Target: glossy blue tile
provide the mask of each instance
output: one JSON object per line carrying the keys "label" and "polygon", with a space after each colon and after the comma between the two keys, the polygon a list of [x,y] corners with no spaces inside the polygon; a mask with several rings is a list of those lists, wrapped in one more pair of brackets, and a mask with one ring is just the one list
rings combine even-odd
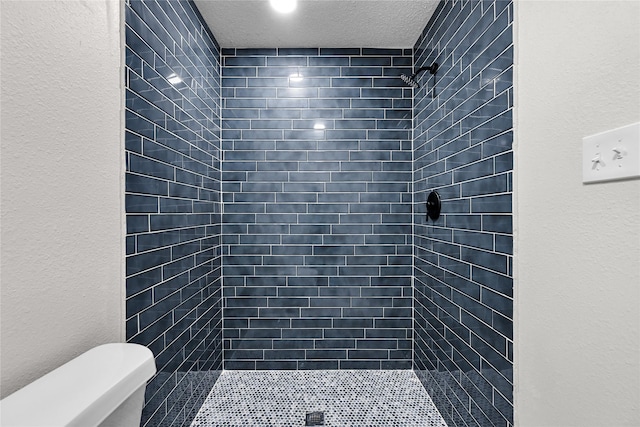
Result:
{"label": "glossy blue tile", "polygon": [[463,196],[474,196],[497,193],[502,193],[507,191],[507,178],[505,174],[498,175],[467,182],[462,184],[461,188]]}
{"label": "glossy blue tile", "polygon": [[275,95],[269,97],[275,98],[277,95],[277,98],[303,98],[307,99],[312,98],[323,97],[322,89],[320,89],[313,87],[278,87]]}
{"label": "glossy blue tile", "polygon": [[132,172],[167,180],[173,180],[175,175],[175,169],[171,166],[144,157],[131,154],[129,158],[129,170]]}
{"label": "glossy blue tile", "polygon": [[197,187],[189,186],[171,182],[169,182],[169,197],[179,197],[191,199],[198,199],[199,191]]}
{"label": "glossy blue tile", "polygon": [[137,247],[140,252],[146,251],[153,249],[174,245],[180,242],[180,234],[178,230],[158,233],[149,233],[136,236],[137,242]]}
{"label": "glossy blue tile", "polygon": [[[343,114],[345,119],[359,118],[366,119],[383,119],[388,112],[382,109],[373,109],[371,108],[367,109],[361,108],[363,109],[354,109],[344,110]],[[339,117],[337,118],[342,118],[342,115]]]}
{"label": "glossy blue tile", "polygon": [[140,115],[136,114],[129,110],[125,110],[125,123],[126,129],[130,130],[138,134],[148,137],[152,138],[154,135],[154,130],[155,126],[152,122],[147,120]]}
{"label": "glossy blue tile", "polygon": [[496,234],[495,239],[495,250],[502,253],[509,254],[513,254],[513,241],[512,236],[506,235],[500,235]]}
{"label": "glossy blue tile", "polygon": [[[273,48],[240,48],[238,49],[223,49],[222,54],[224,56],[258,56],[256,57],[265,56],[272,56],[277,54],[277,50]],[[224,65],[230,65],[229,63]]]}
{"label": "glossy blue tile", "polygon": [[471,142],[472,144],[483,141],[492,137],[500,134],[511,129],[513,125],[512,112],[509,110],[493,118],[481,126],[471,131]]}
{"label": "glossy blue tile", "polygon": [[160,201],[160,213],[193,213],[193,200],[171,199],[162,198]]}
{"label": "glossy blue tile", "polygon": [[[409,122],[406,110],[411,109],[410,91],[378,89],[367,93],[368,99],[361,99],[363,90],[371,90],[373,76],[385,75],[382,66],[349,67],[353,55],[360,56],[361,49],[335,50],[331,49],[311,50],[277,50],[279,54],[252,52],[252,56],[263,55],[269,65],[257,67],[255,75],[249,66],[227,61],[223,76],[246,78],[247,88],[229,87],[223,94],[225,107],[224,111],[241,134],[225,134],[225,138],[234,138],[232,150],[225,152],[225,186],[231,193],[227,199],[228,213],[235,212],[235,220],[250,222],[228,230],[231,245],[224,274],[239,274],[237,283],[229,282],[237,295],[256,274],[265,274],[263,286],[272,286],[274,278],[286,285],[273,301],[274,306],[260,308],[257,320],[273,316],[290,321],[291,328],[273,334],[274,340],[285,336],[303,340],[323,337],[344,340],[346,332],[365,339],[363,327],[379,328],[368,320],[353,318],[358,324],[339,324],[340,334],[332,337],[332,322],[339,321],[343,307],[349,307],[349,296],[361,294],[359,288],[349,287],[356,283],[378,299],[390,294],[400,299],[379,301],[384,307],[353,307],[352,315],[364,315],[357,310],[370,308],[380,315],[404,316],[412,294],[387,290],[379,294],[369,288],[373,277],[379,279],[380,271],[393,277],[401,271],[410,277],[408,236],[411,227],[373,229],[372,224],[410,222],[400,207],[392,213],[389,202],[410,201],[409,172],[411,157],[408,135]],[[406,323],[387,323],[384,328],[406,338],[411,324]],[[406,339],[391,348],[393,355],[385,354],[385,360],[406,357]],[[369,50],[372,60],[392,64],[394,60],[385,50]],[[302,341],[296,345],[308,353],[298,356],[297,365],[322,354],[308,354],[315,349]],[[380,211],[385,217],[353,204],[363,202],[378,203],[385,201]],[[388,247],[379,249],[380,239],[364,240],[385,234],[403,239],[387,241]],[[308,78],[293,85],[287,77],[296,70]],[[384,131],[402,129],[403,134],[386,133],[367,135],[367,129]],[[249,202],[270,204],[248,211],[242,206]],[[246,92],[241,89],[266,87],[277,92]],[[324,120],[326,130],[314,131],[315,119]],[[276,341],[262,342],[265,349],[278,350]],[[385,99],[389,95],[407,98],[404,104]],[[340,278],[346,279],[338,287],[326,286]],[[262,258],[237,257],[241,254],[261,254]],[[278,134],[258,133],[263,130],[285,130]],[[331,356],[346,360],[350,356],[344,352]],[[394,107],[403,108],[402,116],[394,115]],[[395,80],[381,80],[379,84],[397,84]],[[347,267],[347,257],[359,264]],[[366,141],[367,136],[390,138]],[[393,162],[404,162],[404,166],[386,166]],[[345,118],[351,119],[348,124],[334,122]],[[357,258],[354,243],[362,246]],[[248,368],[268,362],[262,359]],[[388,265],[388,270],[381,270],[379,264]],[[380,368],[380,362],[366,361]],[[321,294],[324,298],[307,300]],[[382,334],[372,339],[385,339]],[[235,87],[237,80],[228,80]],[[408,141],[400,144],[398,137]],[[227,56],[238,51],[228,50]],[[247,126],[246,119],[254,119]],[[262,235],[266,240],[255,240]]]}
{"label": "glossy blue tile", "polygon": [[263,56],[225,56],[223,59],[225,67],[242,66],[246,67],[249,66],[265,66],[267,57]]}
{"label": "glossy blue tile", "polygon": [[[433,234],[433,227],[416,227],[416,243],[435,251],[417,250],[416,275],[422,270],[439,281],[425,285],[418,279],[416,288],[417,302],[430,305],[452,315],[442,319],[451,331],[470,329],[481,338],[472,343],[473,351],[456,339],[456,335],[446,333],[437,319],[426,316],[429,326],[437,333],[428,334],[422,325],[417,325],[414,331],[417,352],[414,366],[429,379],[438,365],[440,377],[453,379],[440,395],[435,393],[434,400],[442,413],[457,414],[449,423],[506,425],[512,417],[512,408],[501,413],[492,405],[492,401],[453,381],[456,370],[464,370],[481,379],[482,361],[472,353],[477,350],[492,364],[507,360],[489,346],[479,344],[486,342],[504,343],[504,334],[510,335],[509,297],[513,291],[507,255],[511,249],[511,200],[508,173],[512,168],[511,141],[512,120],[509,95],[511,76],[506,73],[494,100],[495,79],[512,66],[510,16],[496,11],[494,3],[462,3],[460,13],[452,13],[453,4],[442,2],[414,48],[414,60],[428,62],[427,57],[436,58],[441,63],[461,61],[463,71],[469,64],[472,75],[451,73],[440,80],[444,84],[439,94],[440,103],[446,106],[447,116],[429,108],[428,91],[418,92],[414,101],[418,136],[414,142],[415,155],[414,184],[418,205],[416,215],[425,215],[423,204],[431,183],[444,182],[431,178],[452,170],[453,181],[463,184],[437,188],[443,198],[444,222],[435,225],[454,228],[451,237],[444,233]],[[439,243],[440,235],[462,248],[460,256],[468,262],[466,267],[458,262],[450,247]],[[489,396],[497,390],[507,390],[510,386],[495,378],[482,384]],[[423,289],[435,289],[438,293],[453,292],[452,299],[428,298]],[[477,284],[496,290],[505,297],[493,292],[480,304]],[[437,339],[439,344],[435,353],[423,346],[422,342]],[[494,305],[501,315],[495,322],[489,308]],[[457,322],[456,306],[464,308],[462,322]],[[439,40],[440,45],[428,44],[431,39]],[[439,46],[449,46],[449,51],[439,51]],[[421,224],[419,216],[414,222]]]}
{"label": "glossy blue tile", "polygon": [[344,56],[361,55],[361,49],[357,48],[320,48],[320,55],[335,56]]}
{"label": "glossy blue tile", "polygon": [[472,212],[477,213],[512,213],[512,198],[511,194],[501,194],[499,195],[493,195],[473,198],[472,203]]}
{"label": "glossy blue tile", "polygon": [[308,62],[308,58],[305,56],[270,56],[266,58],[267,67],[268,66],[272,67],[277,66],[306,66]]}
{"label": "glossy blue tile", "polygon": [[317,89],[317,97],[322,98],[360,98],[361,89],[356,87],[333,87],[331,88],[321,88]]}
{"label": "glossy blue tile", "polygon": [[453,176],[454,182],[466,181],[487,176],[494,174],[494,163],[493,159],[486,159],[486,160],[478,162],[473,163],[467,166],[460,167],[454,170]]}
{"label": "glossy blue tile", "polygon": [[406,66],[410,67],[413,63],[413,58],[409,55],[411,55],[411,50],[406,50],[405,48],[405,50],[404,57],[396,56],[392,58],[392,65],[395,67]]}
{"label": "glossy blue tile", "polygon": [[326,140],[351,140],[366,139],[367,135],[367,130],[362,130],[351,129],[347,130],[326,130]]}
{"label": "glossy blue tile", "polygon": [[224,77],[255,77],[257,73],[257,69],[254,67],[228,67],[223,70]]}
{"label": "glossy blue tile", "polygon": [[[182,84],[188,86],[202,73],[200,85],[219,85],[218,47],[193,7],[187,2],[160,3],[133,0],[126,8],[126,23],[129,28],[126,32],[126,43],[129,48],[129,67],[135,75],[126,82],[132,91],[126,91],[128,108],[125,125],[130,133],[144,136],[142,147],[131,138],[125,149],[143,156],[130,155],[128,165],[136,174],[128,173],[125,180],[127,212],[154,212],[154,204],[160,203],[155,212],[190,213],[196,206],[207,213],[215,210],[215,182],[201,177],[215,176],[213,157],[204,150],[220,150],[219,132],[215,115],[219,116],[219,99],[205,99],[215,93],[197,90],[190,93],[177,92]],[[211,223],[211,214],[188,216],[155,215],[145,218],[146,230],[137,229],[135,252],[129,254],[127,261],[127,294],[141,286],[156,286],[154,294],[161,298],[181,289],[185,297],[193,296],[196,286],[211,295],[216,293],[206,289],[220,285],[214,280],[205,283],[200,280],[204,268],[212,269],[210,248],[184,260],[189,261],[154,260],[153,256],[169,251],[176,257],[185,256],[197,248],[210,247],[216,243],[197,230]],[[182,346],[210,348],[203,334],[195,334],[190,342],[172,341],[189,326],[182,321],[170,326],[165,320],[171,307],[167,304],[158,304],[157,309],[142,311],[144,307],[129,303],[129,310],[140,310],[141,330],[147,323],[153,327],[140,331],[135,328],[127,328],[127,340],[147,344],[162,355],[163,343],[154,338],[166,332],[173,354]],[[178,396],[169,394],[164,398],[147,401],[142,419],[151,420],[150,413],[155,413],[153,420],[158,424],[169,414],[166,410]],[[163,270],[177,278],[160,283],[162,276],[147,274],[160,271],[160,266],[134,275],[140,269],[153,264],[161,261]],[[173,71],[185,80],[174,89],[167,79]],[[186,53],[174,48],[181,38],[196,41],[184,47]],[[177,368],[180,363],[176,357],[171,363],[163,356],[160,360],[163,366]],[[181,199],[155,198],[147,195],[166,195],[180,195]],[[196,260],[203,264],[189,273],[179,268],[192,269]],[[221,334],[221,329],[213,327],[211,337]],[[183,236],[193,241],[179,245]],[[177,231],[153,232],[178,227]],[[213,358],[220,363],[221,352],[217,350],[218,355]],[[142,117],[150,118],[156,125],[144,121]],[[194,66],[192,60],[209,68]],[[182,319],[182,314],[176,314],[176,320]]]}
{"label": "glossy blue tile", "polygon": [[224,102],[225,107],[229,109],[236,108],[266,108],[266,103],[264,99],[253,99],[231,98],[226,98]]}
{"label": "glossy blue tile", "polygon": [[308,65],[311,67],[344,66],[348,66],[350,61],[349,62],[349,57],[329,56],[322,56],[318,57],[308,57]]}
{"label": "glossy blue tile", "polygon": [[357,56],[351,57],[351,61],[350,65],[355,66],[391,66],[391,58],[388,56],[381,56],[387,54],[381,53],[380,56]]}
{"label": "glossy blue tile", "polygon": [[168,195],[168,183],[161,180],[128,173],[126,175],[126,192],[135,193],[159,195]]}
{"label": "glossy blue tile", "polygon": [[341,76],[351,76],[355,77],[358,76],[367,77],[382,76],[384,68],[382,67],[368,67],[365,66],[361,67],[341,67]]}
{"label": "glossy blue tile", "polygon": [[483,230],[491,232],[504,233],[512,233],[513,228],[512,219],[512,215],[483,215]]}
{"label": "glossy blue tile", "polygon": [[391,87],[398,87],[402,88],[406,87],[406,83],[405,83],[398,77],[391,77],[387,78],[373,78],[373,87],[384,87],[382,88]]}
{"label": "glossy blue tile", "polygon": [[154,197],[138,195],[127,194],[125,197],[125,202],[126,212],[131,213],[158,213],[158,198]]}
{"label": "glossy blue tile", "polygon": [[276,97],[276,88],[249,87],[247,88],[235,88],[235,97],[242,98],[272,98]]}
{"label": "glossy blue tile", "polygon": [[331,87],[350,87],[355,88],[372,87],[372,77],[342,77],[340,78],[335,78],[331,79]]}
{"label": "glossy blue tile", "polygon": [[361,91],[361,98],[404,98],[405,94],[404,90],[399,88],[363,88]]}
{"label": "glossy blue tile", "polygon": [[317,56],[319,53],[319,48],[278,48],[278,56]]}
{"label": "glossy blue tile", "polygon": [[242,129],[242,138],[245,139],[257,140],[264,139],[283,139],[283,130],[250,130]]}

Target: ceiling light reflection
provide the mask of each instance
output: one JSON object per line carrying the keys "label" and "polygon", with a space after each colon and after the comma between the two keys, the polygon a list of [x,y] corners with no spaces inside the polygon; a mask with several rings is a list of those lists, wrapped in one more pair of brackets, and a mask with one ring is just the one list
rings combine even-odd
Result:
{"label": "ceiling light reflection", "polygon": [[281,13],[289,13],[296,9],[297,5],[297,0],[269,0],[271,6],[277,11]]}
{"label": "ceiling light reflection", "polygon": [[294,73],[289,76],[290,80],[290,81],[297,82],[301,81],[304,79],[303,75],[302,75],[298,73]]}
{"label": "ceiling light reflection", "polygon": [[167,77],[167,80],[173,85],[175,85],[182,82],[183,80],[175,73],[173,73]]}

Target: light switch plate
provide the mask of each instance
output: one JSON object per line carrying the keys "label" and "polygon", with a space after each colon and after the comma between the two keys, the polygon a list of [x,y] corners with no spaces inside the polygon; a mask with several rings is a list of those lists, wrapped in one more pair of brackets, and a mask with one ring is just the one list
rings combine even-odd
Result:
{"label": "light switch plate", "polygon": [[616,180],[640,177],[640,122],[600,133],[583,138],[583,183]]}

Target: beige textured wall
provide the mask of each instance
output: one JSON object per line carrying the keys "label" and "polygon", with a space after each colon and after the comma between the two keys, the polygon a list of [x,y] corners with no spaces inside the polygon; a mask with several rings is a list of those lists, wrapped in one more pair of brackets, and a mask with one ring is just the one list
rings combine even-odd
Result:
{"label": "beige textured wall", "polygon": [[582,137],[640,121],[640,1],[545,1],[517,0],[515,5],[516,89],[516,166],[516,264],[515,397],[517,426],[640,426],[640,180],[583,185],[581,170]]}
{"label": "beige textured wall", "polygon": [[124,242],[122,180],[123,175],[122,112],[121,8],[118,0],[48,1],[3,1],[1,5],[1,252],[0,337],[1,393],[3,397],[96,345],[123,340]]}

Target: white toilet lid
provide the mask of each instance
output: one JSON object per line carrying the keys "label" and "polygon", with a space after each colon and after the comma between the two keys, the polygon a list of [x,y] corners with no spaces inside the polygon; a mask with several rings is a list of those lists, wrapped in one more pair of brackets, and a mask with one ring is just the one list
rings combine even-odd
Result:
{"label": "white toilet lid", "polygon": [[144,346],[126,343],[112,343],[95,347],[0,401],[0,425],[4,427],[23,426],[75,426],[84,427],[97,425],[101,422],[132,394],[154,375],[156,371],[155,363],[152,352]]}

